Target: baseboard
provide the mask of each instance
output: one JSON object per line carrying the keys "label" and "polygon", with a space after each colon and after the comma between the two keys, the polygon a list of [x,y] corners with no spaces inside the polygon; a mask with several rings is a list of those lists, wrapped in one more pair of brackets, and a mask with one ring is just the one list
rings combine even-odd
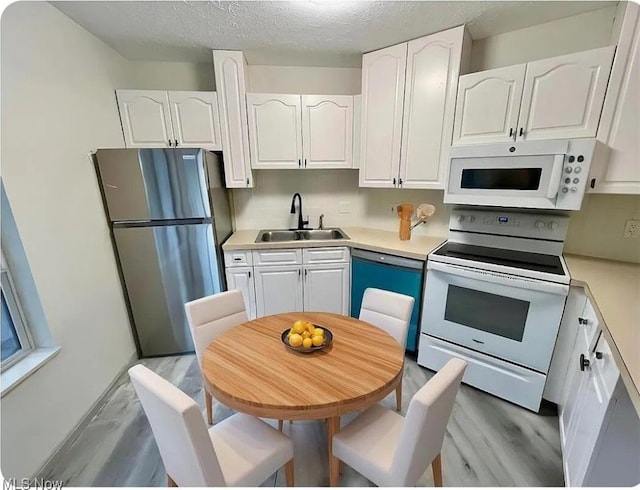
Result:
{"label": "baseboard", "polygon": [[55,464],[57,455],[68,449],[75,441],[79,435],[88,425],[94,417],[103,406],[107,399],[111,394],[120,378],[131,366],[139,361],[138,355],[135,351],[129,360],[117,373],[107,387],[77,424],[65,438],[54,450],[51,454],[34,474],[31,481],[36,478],[40,478],[44,475],[48,474]]}

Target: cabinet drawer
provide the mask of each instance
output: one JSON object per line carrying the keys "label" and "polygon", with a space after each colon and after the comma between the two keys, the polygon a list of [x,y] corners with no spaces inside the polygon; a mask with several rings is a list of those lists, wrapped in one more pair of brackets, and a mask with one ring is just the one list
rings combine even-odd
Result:
{"label": "cabinet drawer", "polygon": [[328,247],[326,248],[315,248],[303,249],[303,258],[305,264],[323,263],[332,262],[349,262],[349,249],[346,247]]}
{"label": "cabinet drawer", "polygon": [[226,267],[244,267],[252,265],[252,256],[251,251],[228,251],[224,253],[224,259]]}
{"label": "cabinet drawer", "polygon": [[253,266],[266,265],[296,265],[302,263],[302,249],[277,249],[273,250],[253,250]]}
{"label": "cabinet drawer", "polygon": [[607,398],[611,397],[615,388],[615,386],[619,376],[619,370],[612,355],[611,349],[602,332],[600,332],[600,335],[594,349],[594,355],[592,356],[593,368],[596,375],[606,391]]}

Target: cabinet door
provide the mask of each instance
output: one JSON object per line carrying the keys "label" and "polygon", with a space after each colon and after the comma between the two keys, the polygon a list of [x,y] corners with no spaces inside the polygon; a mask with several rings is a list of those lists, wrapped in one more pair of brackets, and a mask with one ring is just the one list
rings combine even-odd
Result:
{"label": "cabinet door", "polygon": [[443,189],[449,148],[451,144],[456,96],[464,32],[464,26],[456,28],[408,42],[406,75],[399,182],[401,188]]}
{"label": "cabinet door", "polygon": [[253,187],[253,180],[250,165],[246,107],[245,96],[246,63],[242,51],[225,51],[215,50],[213,54],[216,89],[218,100],[224,165],[226,186],[230,188],[242,188]]}
{"label": "cabinet door", "polygon": [[527,140],[569,138],[595,137],[598,127],[615,47],[613,46],[537,61],[527,64],[518,128],[518,138]]}
{"label": "cabinet door", "polygon": [[256,305],[256,313],[257,317],[288,312],[303,311],[302,272],[302,267],[298,265],[288,266],[258,267],[254,267],[255,279]]}
{"label": "cabinet door", "polygon": [[362,95],[361,94],[353,96],[353,117],[354,121],[353,128],[353,163],[352,168],[356,169],[360,169],[361,153],[361,142],[362,108]]}
{"label": "cabinet door", "polygon": [[304,168],[351,168],[353,155],[353,96],[328,96],[302,95],[302,128],[303,162]]}
{"label": "cabinet door", "polygon": [[459,78],[453,137],[453,144],[468,144],[488,142],[512,141],[516,130],[526,68],[525,64],[511,66],[465,75]]}
{"label": "cabinet door", "polygon": [[216,92],[194,91],[170,91],[168,94],[175,141],[176,139],[179,146],[201,148],[212,150],[222,150],[217,96]]}
{"label": "cabinet door", "polygon": [[302,164],[301,96],[297,95],[269,94],[249,93],[247,97],[251,166],[255,169],[276,169],[299,168]]}
{"label": "cabinet door", "polygon": [[349,315],[349,284],[350,276],[348,263],[336,263],[332,264],[304,265],[304,311],[325,312]]}
{"label": "cabinet door", "polygon": [[[627,2],[621,33],[616,52],[598,131],[597,138],[608,146],[610,150],[603,164],[596,181],[595,192],[631,194],[640,194],[640,166],[637,160],[640,150],[640,140],[638,136],[638,115],[640,111],[640,7],[632,2]],[[592,169],[597,171],[595,164]]]}
{"label": "cabinet door", "polygon": [[226,269],[227,290],[239,289],[243,295],[249,319],[256,319],[256,302],[255,287],[252,267],[232,267]]}
{"label": "cabinet door", "polygon": [[166,91],[148,90],[118,90],[116,92],[125,141],[127,148],[146,147],[169,147],[173,142],[173,131],[171,123],[168,95]]}
{"label": "cabinet door", "polygon": [[361,162],[359,175],[361,187],[396,187],[399,169],[406,62],[407,42],[364,55],[362,63],[362,109],[361,142]]}

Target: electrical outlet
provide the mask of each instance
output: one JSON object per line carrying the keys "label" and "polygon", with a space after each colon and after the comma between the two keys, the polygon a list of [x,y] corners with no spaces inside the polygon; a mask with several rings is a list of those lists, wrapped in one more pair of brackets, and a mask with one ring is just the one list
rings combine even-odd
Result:
{"label": "electrical outlet", "polygon": [[624,232],[623,237],[626,238],[636,239],[640,238],[640,220],[627,220],[625,224]]}
{"label": "electrical outlet", "polygon": [[348,201],[340,201],[339,204],[339,213],[342,214],[349,214],[350,212],[350,202]]}

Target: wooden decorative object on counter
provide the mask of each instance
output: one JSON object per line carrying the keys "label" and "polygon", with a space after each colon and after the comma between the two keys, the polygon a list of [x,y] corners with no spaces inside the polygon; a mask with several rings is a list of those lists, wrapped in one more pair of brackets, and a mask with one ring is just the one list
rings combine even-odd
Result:
{"label": "wooden decorative object on counter", "polygon": [[399,204],[397,207],[397,213],[400,218],[399,235],[400,240],[409,240],[411,236],[411,217],[414,208],[412,204],[404,203],[406,204]]}

